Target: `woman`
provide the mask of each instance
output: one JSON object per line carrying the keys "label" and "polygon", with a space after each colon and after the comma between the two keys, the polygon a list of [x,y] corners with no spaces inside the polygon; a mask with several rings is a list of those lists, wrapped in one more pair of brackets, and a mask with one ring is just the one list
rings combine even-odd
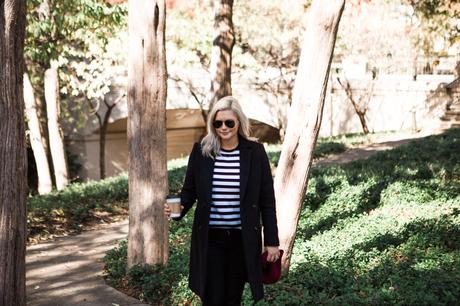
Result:
{"label": "woman", "polygon": [[[230,95],[218,101],[208,115],[207,129],[208,133],[199,144],[195,144],[190,155],[184,184],[181,192],[182,218],[197,200],[192,232],[189,282],[189,286],[202,300],[204,305],[240,305],[245,282],[249,282],[255,302],[263,298],[261,259],[262,248],[261,233],[263,228],[265,250],[268,252],[268,261],[276,261],[279,255],[279,245],[273,184],[268,158],[263,146],[249,139],[249,122],[237,100]],[[166,203],[165,212],[169,217],[170,209]]]}

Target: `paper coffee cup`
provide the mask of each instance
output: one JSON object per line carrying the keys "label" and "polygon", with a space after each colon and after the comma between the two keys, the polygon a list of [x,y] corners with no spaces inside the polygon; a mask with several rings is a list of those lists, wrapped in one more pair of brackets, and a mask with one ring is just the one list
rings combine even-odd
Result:
{"label": "paper coffee cup", "polygon": [[180,196],[176,195],[168,195],[166,201],[171,210],[170,218],[176,218],[180,217],[181,213],[181,201]]}

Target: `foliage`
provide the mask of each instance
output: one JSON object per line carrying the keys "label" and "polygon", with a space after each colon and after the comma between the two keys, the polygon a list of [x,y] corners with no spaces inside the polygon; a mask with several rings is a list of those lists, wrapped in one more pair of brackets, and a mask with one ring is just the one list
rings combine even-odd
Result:
{"label": "foliage", "polygon": [[27,2],[27,20],[26,49],[25,53],[26,57],[30,63],[37,63],[43,67],[47,68],[51,60],[58,60],[61,62],[67,59],[75,56],[80,57],[83,53],[89,49],[90,44],[97,42],[103,45],[106,43],[108,38],[113,36],[113,32],[117,30],[119,26],[125,24],[126,7],[119,5],[112,6],[105,1],[93,0],[79,0],[75,1],[63,0],[58,1],[54,0],[42,1],[32,0]]}
{"label": "foliage", "polygon": [[[79,232],[83,226],[96,220],[107,222],[127,214],[128,202],[128,178],[126,172],[115,177],[111,177],[104,180],[84,183],[73,183],[60,191],[55,190],[49,194],[29,196],[28,201],[28,237],[29,241],[33,241],[48,238],[49,236],[65,234],[71,232]],[[169,182],[170,193],[179,193],[185,174],[185,168],[187,164],[187,158],[173,160],[168,162]]]}
{"label": "foliage", "polygon": [[[337,154],[343,152],[348,148],[356,147],[363,144],[372,143],[378,141],[382,137],[389,135],[394,132],[389,131],[387,132],[382,132],[366,134],[360,133],[352,133],[340,135],[335,136],[323,137],[318,138],[316,146],[313,154],[313,158],[316,159],[327,157],[329,155],[333,154]],[[270,162],[273,166],[277,166],[281,151],[281,145],[277,144],[273,145],[268,145],[267,152]]]}
{"label": "foliage", "polygon": [[417,37],[417,44],[422,46],[426,50],[434,51],[434,45],[438,42],[442,42],[443,46],[442,51],[445,52],[448,47],[459,41],[460,33],[459,17],[460,11],[460,2],[453,0],[404,0],[412,6],[412,16],[417,19],[415,26],[419,28],[423,34]]}
{"label": "foliage", "polygon": [[[281,69],[283,68],[290,72],[297,66],[299,55],[300,57],[300,40],[304,29],[305,13],[311,1],[243,1],[241,2],[235,2],[234,16],[238,47],[235,53],[235,64],[239,66],[243,69],[248,68],[256,68],[256,70],[264,70],[270,67]],[[254,64],[248,65],[251,61],[243,56],[250,56]]]}
{"label": "foliage", "polygon": [[238,1],[235,3],[234,16],[235,22],[236,44],[233,54],[234,62],[237,69],[242,70],[245,76],[250,76],[249,80],[256,89],[266,93],[268,97],[267,102],[273,110],[275,124],[280,131],[281,140],[283,140],[287,124],[287,112],[292,99],[292,92],[300,54],[300,49],[306,18],[306,12],[312,1]]}
{"label": "foliage", "polygon": [[170,254],[168,263],[165,267],[144,265],[139,265],[135,266],[126,274],[127,244],[127,240],[122,241],[118,247],[109,251],[106,255],[104,261],[107,268],[106,281],[111,285],[121,289],[138,292],[137,298],[155,305],[187,305],[193,302],[197,303],[199,299],[188,289],[188,255],[189,251],[188,238],[191,234],[192,215],[194,211],[191,211],[192,214],[187,215],[180,223],[176,222],[171,223],[170,228],[171,233],[170,238]]}
{"label": "foliage", "polygon": [[[237,40],[233,54],[232,62],[236,70],[250,68],[262,69],[268,66],[276,67],[296,65],[297,59],[300,52],[298,44],[298,39],[302,30],[303,18],[306,9],[311,1],[291,1],[287,3],[278,0],[267,2],[268,1],[234,2],[233,15],[234,29]],[[206,68],[209,66],[213,34],[213,23],[214,15],[213,6],[205,1],[193,1],[173,9],[168,12],[167,21],[169,31],[167,32],[168,64],[174,65],[179,64],[183,67],[199,64]],[[265,27],[268,23],[272,27]]]}
{"label": "foliage", "polygon": [[367,64],[366,69],[370,70],[374,75],[385,74],[409,74],[429,72],[432,66],[437,64],[440,56],[452,55],[456,48],[449,49],[456,44],[458,50],[459,19],[458,15],[460,7],[455,1],[443,0],[354,0],[346,2],[346,7],[342,16],[335,48],[334,62],[333,66],[346,69],[349,63],[360,61]]}
{"label": "foliage", "polygon": [[[194,294],[188,290],[188,255],[189,251],[188,240],[191,234],[192,222],[194,209],[179,222],[171,222],[169,239],[170,251],[168,265],[163,268],[158,266],[140,265],[135,266],[126,274],[127,246],[127,241],[125,240],[120,243],[118,247],[107,252],[104,261],[107,268],[106,281],[113,286],[129,292],[136,292],[139,299],[158,305],[169,305],[186,304],[192,301],[198,301]],[[184,178],[187,162],[187,158],[182,158],[168,162],[168,169],[169,189],[171,194],[179,192]]]}
{"label": "foliage", "polygon": [[96,221],[110,221],[120,215],[126,215],[127,208],[128,188],[127,174],[119,175],[99,182],[79,183],[74,183],[59,191],[55,190],[49,194],[32,196],[28,198],[27,208],[28,230],[28,240],[32,242],[38,240],[45,239],[55,235],[61,235],[80,231],[82,227]]}
{"label": "foliage", "polygon": [[[453,129],[442,135],[417,140],[403,147],[377,154],[367,159],[340,166],[318,167],[313,168],[298,228],[290,274],[275,285],[266,286],[266,299],[257,305],[308,305],[312,304],[343,305],[454,305],[460,298],[458,287],[460,278],[460,164],[457,157],[460,149],[460,129]],[[125,280],[125,288],[136,287],[143,300],[155,303],[180,305],[197,303],[197,298],[192,296],[186,285],[187,263],[192,213],[183,222],[171,223],[170,240],[172,251],[170,262],[163,268],[139,267],[126,276],[123,268],[126,262],[125,245],[107,254],[105,261],[109,283],[116,285]],[[244,294],[244,305],[251,305],[251,296],[247,285]],[[271,162],[278,162],[275,156]]]}
{"label": "foliage", "polygon": [[[255,84],[256,88],[275,96],[279,105],[283,105],[278,112],[280,126],[285,125],[285,106],[288,105],[286,98],[292,88],[294,76],[300,52],[299,45],[299,34],[303,29],[302,25],[306,8],[311,1],[298,0],[294,1],[277,1],[235,1],[233,8],[233,19],[236,42],[232,54],[232,73],[241,74]],[[206,86],[198,84],[198,80],[192,81],[175,71],[174,67],[193,69],[197,71],[208,70],[213,37],[212,24],[214,17],[213,6],[201,1],[192,1],[181,7],[171,10],[168,14],[167,50],[168,64],[171,69],[174,81],[181,85],[185,85],[198,97],[199,103],[203,104],[207,92]]]}
{"label": "foliage", "polygon": [[[61,89],[61,93],[65,98],[62,102],[66,124],[65,128],[68,134],[73,133],[77,129],[84,127],[87,121],[92,119],[94,125],[100,128],[108,108],[119,103],[125,95],[125,82],[126,72],[123,64],[126,60],[127,50],[122,46],[127,37],[127,33],[123,32],[114,37],[109,39],[107,45],[103,47],[98,45],[94,45],[90,46],[90,51],[86,52],[85,58],[69,62],[68,67],[64,68],[61,77],[65,85]],[[92,118],[88,115],[97,115]]]}
{"label": "foliage", "polygon": [[[438,305],[453,304],[460,296],[456,284],[460,279],[459,269],[460,263],[460,218],[460,166],[456,155],[460,148],[460,130],[453,130],[443,135],[429,137],[391,151],[380,153],[364,161],[358,161],[347,165],[313,169],[298,229],[290,275],[274,286],[268,287],[267,300],[263,304],[285,304],[370,305],[393,304],[418,305]],[[436,147],[436,153],[430,148]]]}
{"label": "foliage", "polygon": [[169,11],[167,15],[167,23],[166,42],[168,66],[176,66],[186,68],[201,66],[206,68],[209,67],[212,42],[213,32],[213,11],[212,6],[203,1],[192,1],[185,7],[178,7]]}
{"label": "foliage", "polygon": [[[318,141],[318,142],[313,155],[313,158],[316,159],[328,156],[326,155],[337,154],[346,151],[346,145],[340,142],[330,141],[322,141]],[[277,145],[272,147],[266,152],[272,165],[276,167],[278,165],[278,161],[281,153],[281,146]]]}
{"label": "foliage", "polygon": [[83,207],[97,203],[109,203],[117,201],[126,200],[128,196],[127,181],[127,175],[124,174],[119,176],[96,182],[80,183],[72,184],[62,190],[58,191],[56,190],[49,194],[36,196],[29,198],[29,213],[41,211],[42,213],[46,214],[55,209],[77,209],[78,204]]}
{"label": "foliage", "polygon": [[[114,49],[114,39],[126,26],[127,9],[125,4],[117,5],[112,5],[102,0],[79,0],[75,1],[65,0],[48,0],[42,1],[32,0],[27,2],[27,21],[25,47],[25,55],[26,65],[38,98],[43,96],[43,81],[44,71],[50,67],[52,63],[56,63],[60,71],[60,91],[64,98],[75,96],[87,99],[101,99],[108,91],[113,73],[111,68],[115,62],[123,60],[123,49],[120,42]],[[76,120],[81,127],[85,118],[79,118],[80,114],[84,108],[81,104],[76,103],[69,105],[64,102],[62,111],[65,118],[71,122]]]}

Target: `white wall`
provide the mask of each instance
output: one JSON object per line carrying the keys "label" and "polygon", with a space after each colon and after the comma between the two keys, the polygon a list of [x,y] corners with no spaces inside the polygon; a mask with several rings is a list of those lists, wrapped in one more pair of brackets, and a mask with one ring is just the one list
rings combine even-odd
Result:
{"label": "white wall", "polygon": [[[368,128],[372,132],[418,128],[416,129],[434,128],[437,124],[444,111],[449,98],[444,87],[455,78],[451,75],[441,75],[419,76],[415,82],[410,76],[383,76],[373,81],[369,78],[349,80],[353,96],[357,101],[366,91],[372,82],[376,82],[368,103],[368,110],[365,116]],[[326,98],[320,135],[327,136],[347,133],[362,132],[362,128],[358,117],[340,84],[334,80],[332,87],[332,93],[330,88]]]}

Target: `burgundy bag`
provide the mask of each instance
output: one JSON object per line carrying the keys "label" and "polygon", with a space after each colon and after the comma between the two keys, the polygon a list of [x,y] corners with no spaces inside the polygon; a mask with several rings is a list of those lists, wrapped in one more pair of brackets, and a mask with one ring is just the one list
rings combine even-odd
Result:
{"label": "burgundy bag", "polygon": [[261,257],[262,267],[262,271],[263,283],[266,284],[271,284],[275,283],[280,279],[281,273],[281,261],[284,251],[280,249],[280,254],[278,259],[274,262],[268,262],[267,260],[268,252],[266,251],[262,253]]}

